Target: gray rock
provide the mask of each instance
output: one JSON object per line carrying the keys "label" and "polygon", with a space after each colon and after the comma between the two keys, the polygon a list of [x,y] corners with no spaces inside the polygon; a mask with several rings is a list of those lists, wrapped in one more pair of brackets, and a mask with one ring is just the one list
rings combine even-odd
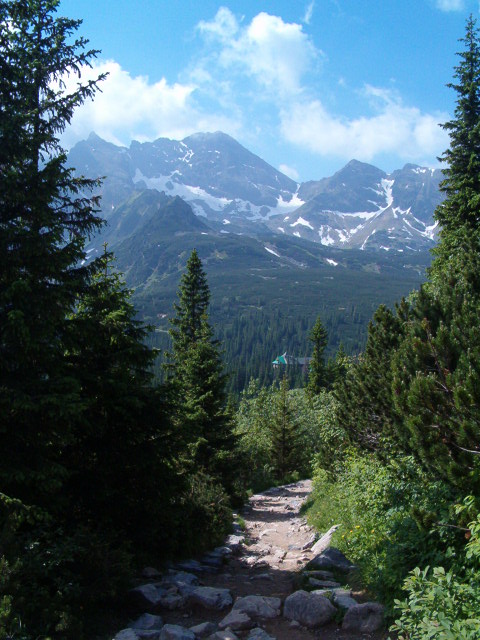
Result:
{"label": "gray rock", "polygon": [[238,640],[238,636],[235,635],[230,629],[226,629],[226,630],[216,632],[210,636],[209,636],[208,640]]}
{"label": "gray rock", "polygon": [[334,581],[322,580],[317,579],[312,577],[309,578],[309,583],[310,585],[319,589],[331,589],[336,588],[341,586],[340,583]]}
{"label": "gray rock", "polygon": [[225,546],[219,546],[221,547],[216,547],[213,552],[221,555],[225,558],[229,557],[232,555],[232,551],[229,547]]}
{"label": "gray rock", "polygon": [[317,538],[317,535],[313,533],[306,543],[302,546],[302,550],[306,550],[311,548],[315,543]]}
{"label": "gray rock", "polygon": [[230,607],[233,601],[231,593],[228,589],[211,587],[195,587],[188,598],[190,604],[196,604],[208,609],[222,610]]}
{"label": "gray rock", "polygon": [[329,580],[334,578],[334,574],[330,571],[314,570],[313,571],[305,570],[304,572],[303,570],[303,575],[307,577],[313,577],[319,579]]}
{"label": "gray rock", "polygon": [[241,553],[245,539],[244,536],[231,535],[226,538],[225,545],[231,549],[232,553],[236,555]]}
{"label": "gray rock", "polygon": [[343,572],[346,573],[355,569],[356,569],[355,565],[348,560],[340,550],[330,547],[320,554],[311,560],[310,565],[318,569],[324,569]]}
{"label": "gray rock", "polygon": [[349,596],[341,595],[337,595],[335,592],[333,595],[333,601],[335,605],[339,608],[347,610],[354,606],[358,604],[356,600]]}
{"label": "gray rock", "polygon": [[158,604],[159,607],[169,610],[175,610],[184,607],[187,601],[186,597],[178,593],[169,593],[162,596],[159,601]]}
{"label": "gray rock", "polygon": [[311,628],[321,626],[329,622],[334,616],[336,609],[327,598],[321,595],[300,590],[287,597],[284,604],[284,616],[289,619],[298,621],[302,625]]}
{"label": "gray rock", "polygon": [[275,638],[269,635],[268,635],[266,631],[260,628],[255,628],[250,632],[247,638],[247,640],[275,640]]}
{"label": "gray rock", "polygon": [[219,629],[223,630],[228,628],[234,631],[242,630],[246,629],[250,629],[255,626],[255,622],[245,613],[241,611],[232,610],[229,614],[219,622]]}
{"label": "gray rock", "polygon": [[217,554],[213,552],[203,555],[200,560],[202,564],[212,567],[221,568],[223,564],[223,555]]}
{"label": "gray rock", "polygon": [[129,598],[133,605],[134,606],[139,609],[148,610],[157,606],[160,602],[162,597],[166,595],[167,591],[165,588],[162,588],[155,584],[149,583],[133,588],[129,593]]}
{"label": "gray rock", "polygon": [[196,560],[186,560],[175,564],[176,568],[186,572],[203,573],[205,567],[201,563]]}
{"label": "gray rock", "polygon": [[372,602],[361,604],[357,604],[349,608],[346,613],[342,625],[342,629],[348,631],[353,631],[361,633],[368,633],[375,632],[383,626],[384,622],[384,607],[378,603]]}
{"label": "gray rock", "polygon": [[142,577],[149,579],[157,579],[161,577],[161,573],[155,568],[151,567],[145,567],[142,571]]}
{"label": "gray rock", "polygon": [[332,537],[335,532],[341,525],[335,525],[330,528],[328,532],[321,537],[312,547],[312,553],[316,554],[320,554],[324,552],[330,545]]}
{"label": "gray rock", "polygon": [[255,595],[250,595],[248,596],[238,598],[234,604],[233,610],[245,613],[254,620],[274,618],[280,615],[281,602],[280,598]]}
{"label": "gray rock", "polygon": [[113,640],[138,640],[138,636],[135,630],[130,628],[127,628],[122,630],[116,634]]}
{"label": "gray rock", "polygon": [[189,628],[194,633],[196,637],[201,639],[206,638],[217,631],[218,626],[214,623],[210,622],[205,622]]}
{"label": "gray rock", "polygon": [[163,581],[166,582],[176,584],[198,585],[199,583],[198,577],[194,574],[184,571],[179,571],[171,570],[168,575],[164,577]]}
{"label": "gray rock", "polygon": [[195,634],[190,630],[178,625],[166,624],[162,629],[159,636],[160,640],[195,640]]}
{"label": "gray rock", "polygon": [[163,626],[163,621],[160,616],[151,614],[145,613],[130,625],[130,628],[138,630],[160,630]]}

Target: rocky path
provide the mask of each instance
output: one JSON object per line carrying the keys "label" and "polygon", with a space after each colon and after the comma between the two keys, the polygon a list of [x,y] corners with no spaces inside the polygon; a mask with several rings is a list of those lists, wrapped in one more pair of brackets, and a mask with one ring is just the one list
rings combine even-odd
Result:
{"label": "rocky path", "polygon": [[[150,568],[143,573],[152,580],[131,591],[132,599],[138,612],[147,612],[129,627],[116,635],[114,640],[136,640],[140,638],[156,638],[160,640],[195,640],[200,637],[215,640],[308,640],[312,639],[331,640],[379,640],[388,636],[380,631],[372,631],[381,613],[381,606],[372,603],[357,604],[362,598],[337,582],[339,576],[343,584],[353,566],[340,554],[338,559],[332,549],[321,555],[319,547],[329,543],[315,543],[315,534],[300,513],[300,507],[312,489],[309,480],[269,490],[251,497],[241,516],[237,521],[233,535],[228,538],[225,545],[198,559],[178,563],[163,577]],[[352,620],[349,627],[346,613],[343,625],[338,624],[346,611]],[[332,556],[338,565],[332,567]]]}

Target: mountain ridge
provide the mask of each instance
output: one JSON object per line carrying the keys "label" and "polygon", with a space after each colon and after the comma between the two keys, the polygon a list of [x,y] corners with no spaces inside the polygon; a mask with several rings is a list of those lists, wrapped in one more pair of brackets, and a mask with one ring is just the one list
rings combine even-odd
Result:
{"label": "mountain ridge", "polygon": [[195,214],[205,219],[209,226],[220,232],[242,234],[257,237],[266,233],[296,236],[315,243],[347,249],[356,248],[378,251],[419,251],[431,248],[434,244],[437,231],[432,214],[442,199],[439,184],[442,177],[441,171],[409,164],[388,174],[374,166],[354,159],[330,177],[298,184],[251,152],[230,136],[222,132],[193,134],[179,141],[161,138],[153,142],[132,141],[129,147],[121,147],[105,141],[94,133],[73,147],[69,155],[70,164],[86,177],[107,176],[101,191],[104,217],[108,220],[115,216],[116,209],[137,191],[154,189],[170,197],[179,196],[190,204]]}

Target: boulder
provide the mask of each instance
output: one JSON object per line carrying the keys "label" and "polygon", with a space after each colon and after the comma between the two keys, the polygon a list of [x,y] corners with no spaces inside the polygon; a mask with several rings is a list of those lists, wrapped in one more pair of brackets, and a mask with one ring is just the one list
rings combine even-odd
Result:
{"label": "boulder", "polygon": [[138,640],[138,636],[135,630],[130,628],[127,628],[122,630],[116,634],[113,640]]}
{"label": "boulder", "polygon": [[188,597],[189,604],[196,604],[204,608],[209,609],[222,610],[230,607],[233,601],[231,593],[228,589],[211,587],[195,587]]}
{"label": "boulder", "polygon": [[358,604],[356,600],[350,596],[333,592],[333,602],[338,608],[347,610],[354,606]]}
{"label": "boulder", "polygon": [[232,552],[233,554],[237,555],[241,553],[243,548],[243,544],[245,540],[244,536],[235,535],[231,535],[226,538],[225,544]]}
{"label": "boulder", "polygon": [[192,631],[181,626],[170,624],[166,624],[162,629],[159,636],[160,640],[196,640],[195,635]]}
{"label": "boulder", "polygon": [[141,585],[130,590],[129,594],[129,598],[133,606],[141,610],[147,611],[159,605],[160,602],[163,596],[167,595],[167,590],[157,584],[148,583],[148,584]]}
{"label": "boulder", "polygon": [[219,622],[219,629],[222,630],[229,628],[234,631],[242,630],[246,629],[250,629],[255,626],[255,622],[245,613],[241,611],[236,610],[232,610],[229,614]]}
{"label": "boulder", "polygon": [[192,559],[180,562],[175,565],[177,569],[187,572],[199,573],[203,573],[205,567],[201,563],[196,560],[190,560]]}
{"label": "boulder", "polygon": [[354,631],[358,633],[371,633],[380,629],[384,623],[384,607],[378,603],[372,602],[368,602],[363,604],[357,604],[349,608],[346,613],[342,623],[342,629],[348,631]]}
{"label": "boulder", "polygon": [[299,590],[287,597],[284,604],[284,616],[289,619],[298,621],[302,625],[309,628],[321,626],[329,622],[335,615],[336,609],[326,597],[315,593],[311,593],[301,590]]}
{"label": "boulder", "polygon": [[333,547],[330,547],[314,558],[310,562],[310,566],[315,567],[313,568],[324,570],[339,571],[345,573],[356,569],[355,565],[348,560],[341,551]]}
{"label": "boulder", "polygon": [[266,631],[262,629],[257,627],[250,632],[247,638],[247,640],[275,640],[275,638],[269,635],[268,635]]}
{"label": "boulder", "polygon": [[130,625],[130,628],[138,630],[160,630],[163,626],[163,621],[161,617],[157,615],[153,615],[145,613]]}
{"label": "boulder", "polygon": [[250,617],[255,620],[260,619],[268,619],[278,617],[280,614],[281,602],[280,598],[255,595],[248,595],[250,596],[241,597],[237,599],[233,606],[233,610],[247,614]]}
{"label": "boulder", "polygon": [[196,638],[202,639],[208,637],[217,631],[217,624],[210,622],[203,622],[203,623],[190,627],[190,631],[191,631],[195,634]]}
{"label": "boulder", "polygon": [[340,583],[334,581],[324,580],[320,580],[316,578],[310,577],[309,580],[309,584],[314,587],[318,589],[333,589],[341,586]]}
{"label": "boulder", "polygon": [[161,596],[158,603],[158,606],[164,609],[171,610],[175,610],[184,607],[187,601],[186,597],[180,593],[172,592]]}
{"label": "boulder", "polygon": [[225,629],[227,630],[218,631],[209,636],[208,640],[239,640],[237,635],[236,635],[229,629]]}

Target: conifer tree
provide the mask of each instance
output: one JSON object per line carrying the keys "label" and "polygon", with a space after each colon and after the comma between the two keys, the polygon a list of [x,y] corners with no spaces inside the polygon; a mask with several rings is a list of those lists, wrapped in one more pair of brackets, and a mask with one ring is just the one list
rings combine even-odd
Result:
{"label": "conifer tree", "polygon": [[324,352],[328,342],[328,334],[321,321],[320,317],[318,317],[310,334],[309,339],[313,344],[312,358],[310,364],[309,374],[307,387],[307,391],[311,396],[318,395],[321,389],[326,387],[329,383],[327,368],[324,361]]}
{"label": "conifer tree", "polygon": [[286,478],[287,474],[299,469],[301,465],[300,461],[302,453],[301,434],[300,434],[293,407],[288,394],[288,378],[286,373],[281,380],[279,390],[275,395],[272,420],[270,427],[272,448],[272,460],[277,480],[282,481]]}
{"label": "conifer tree", "polygon": [[477,239],[480,222],[480,47],[479,32],[474,19],[471,15],[467,22],[465,37],[460,40],[465,46],[464,51],[457,53],[461,60],[454,73],[456,81],[448,84],[457,93],[455,116],[452,120],[442,125],[450,137],[450,145],[440,159],[448,165],[442,170],[445,177],[440,186],[447,197],[436,210],[435,217],[441,226],[441,242],[437,253],[450,255],[453,248],[466,237],[470,237],[473,232]]}
{"label": "conifer tree", "polygon": [[76,382],[65,365],[63,340],[68,327],[68,314],[73,308],[78,295],[88,283],[88,267],[82,266],[84,237],[99,227],[100,221],[96,214],[97,200],[82,195],[97,186],[97,181],[75,178],[72,171],[65,166],[65,156],[57,138],[70,121],[75,108],[95,92],[97,81],[92,81],[78,87],[71,95],[66,92],[61,82],[63,74],[79,73],[81,65],[87,65],[96,52],[87,50],[85,39],[71,40],[79,21],[54,17],[58,2],[51,0],[8,1],[0,2],[0,450],[9,452],[0,466],[0,489],[5,495],[52,508],[52,494],[61,484],[63,473],[57,453],[69,438],[69,426],[78,409]]}
{"label": "conifer tree", "polygon": [[169,373],[169,383],[176,423],[184,444],[189,449],[187,457],[193,470],[201,470],[220,479],[226,488],[231,491],[235,471],[233,461],[233,419],[226,407],[225,376],[218,343],[214,338],[208,318],[208,308],[210,293],[205,272],[195,248],[189,257],[178,292],[178,301],[175,305],[176,316],[171,320],[172,355],[166,368]]}
{"label": "conifer tree", "polygon": [[105,252],[95,263],[95,271],[90,286],[80,300],[72,321],[71,351],[67,355],[80,386],[80,398],[83,408],[80,421],[74,426],[72,442],[63,453],[70,475],[67,490],[75,510],[69,515],[72,521],[82,522],[94,519],[99,527],[103,527],[113,539],[120,534],[146,554],[159,554],[168,540],[168,501],[174,490],[175,479],[168,462],[173,456],[168,427],[159,390],[153,384],[152,366],[157,353],[144,344],[150,328],[135,319],[136,311],[130,300],[131,293],[125,286],[119,273],[113,269],[113,255],[109,253]]}

